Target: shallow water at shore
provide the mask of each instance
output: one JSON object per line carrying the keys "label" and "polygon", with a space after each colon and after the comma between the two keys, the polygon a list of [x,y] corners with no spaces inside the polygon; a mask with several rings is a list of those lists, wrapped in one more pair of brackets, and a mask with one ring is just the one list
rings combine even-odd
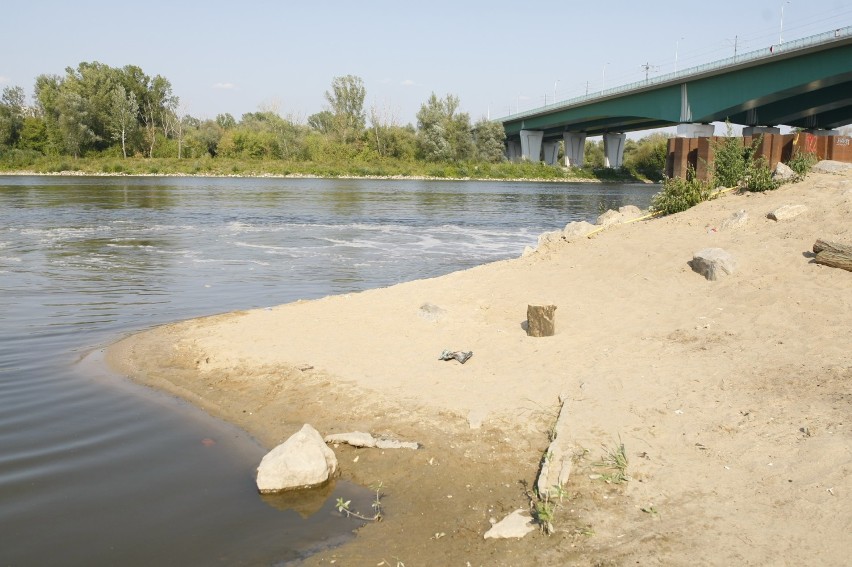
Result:
{"label": "shallow water at shore", "polygon": [[[0,531],[4,533],[0,564],[33,564],[272,563],[285,561],[348,536],[354,524],[336,517],[329,502],[308,521],[263,502],[253,489],[254,468],[264,452],[249,436],[179,401],[108,374],[98,359],[97,348],[128,332],[179,319],[356,291],[445,273],[517,255],[543,231],[559,229],[571,220],[591,220],[604,208],[633,204],[645,207],[655,187],[627,185],[469,182],[168,178],[0,177],[0,447]],[[355,487],[341,487],[348,494],[369,498]]]}

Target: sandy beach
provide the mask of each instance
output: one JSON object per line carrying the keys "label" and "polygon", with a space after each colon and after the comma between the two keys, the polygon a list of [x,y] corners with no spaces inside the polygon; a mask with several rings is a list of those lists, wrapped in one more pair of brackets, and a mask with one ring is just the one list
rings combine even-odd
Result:
{"label": "sandy beach", "polygon": [[[343,478],[365,485],[383,482],[386,520],[360,529],[353,543],[313,555],[305,565],[845,565],[852,551],[852,272],[815,264],[811,248],[818,238],[852,245],[852,171],[841,174],[811,174],[804,181],[762,194],[728,194],[678,215],[606,228],[590,237],[552,243],[530,255],[443,276],[375,290],[179,322],[128,337],[109,348],[111,364],[135,380],[180,396],[243,428],[271,449],[309,422],[323,434],[360,430],[424,445],[417,452],[335,447]],[[555,534],[533,533],[522,539],[483,540],[491,522],[530,504],[528,497],[562,397],[576,463],[554,517]],[[710,282],[688,266],[695,252],[708,247],[721,247],[737,259],[735,273]],[[556,304],[556,336],[529,338],[524,329],[527,304]],[[628,483],[604,483],[594,462],[621,442],[626,447]],[[771,221],[766,214],[783,205],[804,205],[808,211],[789,220]],[[474,352],[467,364],[438,360],[445,349]],[[724,221],[743,209],[749,218],[742,227],[726,227]]]}

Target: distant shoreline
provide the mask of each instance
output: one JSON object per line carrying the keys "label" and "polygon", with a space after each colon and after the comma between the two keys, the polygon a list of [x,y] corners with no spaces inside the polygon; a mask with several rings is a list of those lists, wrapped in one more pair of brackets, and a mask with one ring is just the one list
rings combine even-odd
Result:
{"label": "distant shoreline", "polygon": [[369,175],[360,176],[352,175],[328,176],[295,173],[285,174],[262,173],[258,174],[226,174],[204,173],[133,173],[111,172],[88,172],[71,170],[55,172],[41,172],[22,170],[0,172],[0,176],[84,177],[182,177],[205,178],[248,178],[297,179],[350,179],[385,180],[439,181],[518,182],[545,183],[593,183],[659,185],[661,183],[636,179],[632,180],[604,180],[588,178],[534,178],[454,177],[387,175],[389,176]]}

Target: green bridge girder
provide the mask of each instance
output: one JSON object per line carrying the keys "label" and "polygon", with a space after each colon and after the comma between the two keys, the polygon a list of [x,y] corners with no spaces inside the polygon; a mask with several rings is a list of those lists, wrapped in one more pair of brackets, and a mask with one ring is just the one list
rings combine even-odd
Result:
{"label": "green bridge girder", "polygon": [[686,72],[671,80],[645,86],[641,84],[625,91],[568,104],[557,104],[500,119],[509,138],[518,136],[521,130],[542,130],[546,139],[560,138],[565,131],[598,135],[608,132],[625,132],[677,125],[683,123],[709,123],[726,121],[747,126],[781,126],[830,129],[852,123],[852,33],[847,27],[840,38],[766,56],[760,54],[748,61],[702,72]]}

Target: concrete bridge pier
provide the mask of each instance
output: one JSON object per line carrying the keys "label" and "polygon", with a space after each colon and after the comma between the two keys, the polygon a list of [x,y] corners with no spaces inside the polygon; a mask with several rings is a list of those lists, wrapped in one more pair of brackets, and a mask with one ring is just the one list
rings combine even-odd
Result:
{"label": "concrete bridge pier", "polygon": [[605,166],[612,168],[620,168],[623,164],[623,155],[626,138],[626,133],[603,133],[604,148]]}
{"label": "concrete bridge pier", "polygon": [[543,143],[543,152],[544,162],[548,165],[557,165],[558,163],[559,141],[547,141]]}
{"label": "concrete bridge pier", "polygon": [[565,165],[568,167],[582,167],[584,164],[584,159],[586,134],[582,132],[564,132],[563,137],[564,145]]}
{"label": "concrete bridge pier", "polygon": [[713,137],[715,129],[713,124],[689,123],[683,123],[677,125],[676,137],[683,138],[696,138]]}
{"label": "concrete bridge pier", "polygon": [[780,128],[775,127],[759,126],[749,126],[743,128],[742,132],[742,136],[747,137],[754,137],[762,135],[780,135]]}
{"label": "concrete bridge pier", "polygon": [[522,153],[520,140],[514,139],[506,139],[506,156],[509,161],[520,161]]}
{"label": "concrete bridge pier", "polygon": [[530,161],[539,162],[542,148],[543,131],[531,130],[520,130],[521,155],[522,159],[526,161]]}

